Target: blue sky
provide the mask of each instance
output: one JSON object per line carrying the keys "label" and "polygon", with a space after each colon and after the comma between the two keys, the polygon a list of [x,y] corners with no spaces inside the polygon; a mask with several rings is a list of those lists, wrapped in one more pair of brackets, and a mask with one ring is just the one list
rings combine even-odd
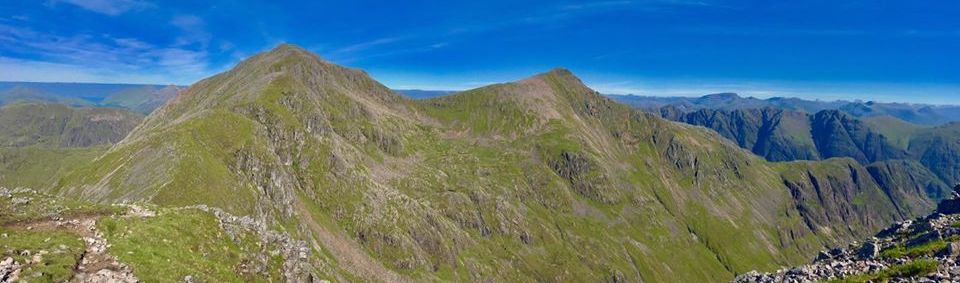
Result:
{"label": "blue sky", "polygon": [[711,0],[515,1],[248,1],[64,0],[9,1],[0,1],[0,80],[165,83],[188,84],[231,67],[244,58],[283,42],[298,44],[335,63],[367,70],[375,78],[392,88],[465,89],[492,83],[514,80],[558,66],[569,68],[600,92],[688,96],[727,91],[760,97],[795,96],[817,99],[852,99],[956,104],[960,94],[960,2],[952,0],[906,1],[755,1]]}

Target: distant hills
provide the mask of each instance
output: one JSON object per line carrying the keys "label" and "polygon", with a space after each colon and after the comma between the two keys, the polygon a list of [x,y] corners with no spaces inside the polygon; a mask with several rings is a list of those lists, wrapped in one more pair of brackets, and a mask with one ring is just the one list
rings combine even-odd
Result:
{"label": "distant hills", "polygon": [[626,95],[608,95],[609,97],[639,109],[649,111],[669,105],[682,111],[687,112],[703,109],[732,110],[743,109],[773,108],[814,113],[825,110],[840,110],[856,117],[867,117],[890,116],[912,123],[922,125],[937,125],[960,120],[960,105],[937,105],[898,103],[889,103],[854,101],[816,101],[797,98],[789,98],[777,97],[766,99],[761,99],[750,97],[745,98],[733,93],[720,93],[707,95],[700,97],[661,97]]}
{"label": "distant hills", "polygon": [[[686,112],[702,109],[730,110],[745,109],[773,108],[813,113],[825,110],[840,110],[855,117],[881,117],[890,116],[913,124],[933,126],[956,121],[960,122],[960,106],[899,103],[887,103],[852,101],[825,101],[778,97],[763,99],[748,97],[742,97],[734,93],[720,93],[696,97],[668,97],[625,95],[604,95],[617,101],[645,111],[656,111],[665,106],[670,106]],[[181,86],[167,85],[72,83],[8,82],[0,82],[0,106],[20,101],[58,103],[71,106],[92,106],[122,108],[141,113],[148,114],[187,87]],[[410,89],[394,89],[393,91],[413,99],[427,99],[455,94],[459,91]]]}
{"label": "distant hills", "polygon": [[84,83],[57,83],[35,82],[0,82],[0,106],[20,102],[34,102],[55,103],[78,107],[93,107],[91,106],[121,108],[145,114],[149,113],[175,96],[185,87],[170,85],[114,84]]}
{"label": "distant hills", "polygon": [[85,107],[72,107],[61,104],[46,103],[21,102],[8,105],[0,106],[0,186],[19,186],[38,187],[49,186],[56,181],[57,176],[89,163],[115,143],[120,141],[143,120],[144,114],[113,108]]}
{"label": "distant hills", "polygon": [[[933,126],[956,121],[960,122],[960,105],[938,105],[899,103],[888,103],[838,100],[832,101],[809,100],[798,98],[776,97],[765,99],[760,99],[752,97],[742,97],[735,93],[719,93],[695,97],[674,97],[623,95],[604,95],[617,101],[642,110],[657,112],[661,107],[670,106],[685,112],[689,112],[701,109],[729,110],[771,108],[812,113],[828,110],[840,110],[855,117],[877,117],[890,116],[913,124]],[[456,91],[408,90],[394,90],[413,99],[423,99],[453,94]]]}
{"label": "distant hills", "polygon": [[436,97],[449,95],[457,92],[455,91],[431,90],[409,89],[394,89],[394,91],[403,95],[409,97],[413,99],[424,99]]}

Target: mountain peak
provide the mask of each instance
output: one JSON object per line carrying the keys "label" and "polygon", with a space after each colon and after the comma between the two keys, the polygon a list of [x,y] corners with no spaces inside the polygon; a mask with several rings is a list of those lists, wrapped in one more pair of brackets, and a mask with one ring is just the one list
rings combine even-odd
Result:
{"label": "mountain peak", "polygon": [[580,80],[573,72],[568,69],[561,67],[557,67],[550,70],[533,76],[532,78],[543,78],[552,77],[567,80],[571,79],[575,80],[579,82]]}
{"label": "mountain peak", "polygon": [[552,81],[560,84],[566,87],[574,87],[580,89],[588,87],[572,72],[568,69],[560,67],[556,67],[546,72],[535,75],[520,82],[528,82],[532,80],[543,81]]}
{"label": "mountain peak", "polygon": [[562,67],[556,67],[546,72],[545,74],[551,74],[565,76],[575,76],[572,71],[566,68]]}
{"label": "mountain peak", "polygon": [[[361,70],[341,66],[324,60],[314,53],[293,44],[283,43],[268,51],[259,53],[241,62],[229,70],[198,82],[171,101],[158,112],[157,119],[148,119],[149,126],[166,121],[174,121],[181,117],[188,117],[195,113],[215,108],[230,108],[255,102],[274,101],[284,96],[323,97],[335,96],[344,99],[336,101],[349,101],[364,105],[370,112],[381,112],[406,111],[406,106],[401,103],[402,97],[394,93]],[[160,120],[159,115],[170,116]]]}
{"label": "mountain peak", "polygon": [[302,47],[289,43],[281,43],[269,51],[266,52],[269,53],[287,53],[294,52],[309,53],[311,52]]}
{"label": "mountain peak", "polygon": [[287,60],[300,61],[300,60],[307,61],[319,61],[323,63],[328,63],[323,60],[316,54],[299,46],[287,43],[283,43],[278,45],[269,51],[261,53],[254,58],[261,58],[270,61],[283,61]]}

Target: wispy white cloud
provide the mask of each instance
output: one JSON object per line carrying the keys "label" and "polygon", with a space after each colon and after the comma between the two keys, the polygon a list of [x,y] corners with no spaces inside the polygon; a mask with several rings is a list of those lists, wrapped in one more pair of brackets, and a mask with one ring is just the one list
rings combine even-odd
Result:
{"label": "wispy white cloud", "polygon": [[357,53],[334,53],[327,55],[327,59],[343,64],[351,63],[374,58],[378,58],[402,55],[417,53],[428,52],[447,47],[450,43],[444,42],[429,44],[421,45],[416,45],[405,47],[386,49],[375,52],[365,52],[361,54]]}
{"label": "wispy white cloud", "polygon": [[736,26],[713,26],[707,27],[701,26],[699,27],[686,27],[661,30],[664,32],[676,32],[696,34],[719,35],[744,36],[837,36],[841,37],[860,36],[883,37],[908,37],[919,38],[960,37],[960,30],[930,30],[908,29],[871,30],[863,29],[810,29],[772,28]]}
{"label": "wispy white cloud", "polygon": [[170,24],[175,27],[180,29],[183,33],[176,39],[176,46],[186,46],[194,44],[197,44],[204,48],[208,46],[213,36],[207,31],[205,21],[198,16],[185,14],[175,16],[170,20]]}
{"label": "wispy white cloud", "polygon": [[354,53],[366,50],[380,46],[386,45],[400,41],[409,37],[393,36],[391,37],[387,37],[379,38],[368,41],[353,44],[342,47],[335,50],[330,53],[334,55],[341,54],[347,54]]}
{"label": "wispy white cloud", "polygon": [[139,0],[53,0],[52,3],[58,3],[60,2],[70,4],[94,12],[112,16],[116,16],[127,12],[145,9],[153,6],[151,3]]}
{"label": "wispy white cloud", "polygon": [[[417,36],[414,32],[403,36],[384,37],[368,41],[353,44],[337,48],[327,52],[320,52],[326,59],[341,63],[350,63],[369,59],[432,51],[450,46],[450,42],[428,42],[429,38]],[[312,49],[323,50],[322,45]]]}
{"label": "wispy white cloud", "polygon": [[168,84],[172,82],[164,76],[154,74],[131,72],[106,68],[94,68],[86,66],[73,64],[52,63],[43,61],[27,60],[5,57],[0,57],[0,81],[24,81],[47,82],[81,82],[104,83],[129,83],[134,82],[145,83]]}
{"label": "wispy white cloud", "polygon": [[[29,75],[45,74],[49,78],[61,78],[56,74],[62,74],[64,80],[73,80],[97,78],[101,81],[117,81],[117,78],[136,79],[129,82],[174,83],[192,83],[195,79],[211,74],[207,51],[203,48],[190,48],[186,46],[157,46],[135,38],[115,37],[108,34],[74,34],[67,36],[35,31],[29,28],[0,24],[0,45],[6,46],[5,51],[12,54],[21,54],[20,59],[7,58],[5,62],[10,65],[17,60],[22,61],[23,65],[14,69],[23,74],[4,73],[0,79],[7,80],[17,80]],[[145,74],[140,76],[134,76],[130,74]],[[43,77],[30,79],[36,81]],[[80,76],[81,71],[86,75]]]}
{"label": "wispy white cloud", "polygon": [[319,50],[325,58],[341,63],[349,63],[372,58],[394,56],[422,52],[426,52],[446,47],[456,42],[458,36],[472,36],[514,28],[535,26],[543,29],[561,27],[579,18],[611,11],[627,9],[661,10],[670,7],[722,7],[705,1],[685,0],[611,0],[609,1],[588,1],[549,6],[529,11],[510,17],[504,17],[498,21],[486,21],[452,27],[445,27],[441,30],[414,30],[338,47],[330,48],[329,44],[324,44],[310,49]]}
{"label": "wispy white cloud", "polygon": [[613,0],[611,1],[600,1],[569,3],[532,11],[522,16],[508,18],[498,21],[486,22],[449,29],[448,35],[486,33],[527,26],[535,26],[543,28],[563,26],[580,18],[616,11],[632,10],[650,12],[661,12],[682,9],[700,8],[705,9],[709,8],[716,9],[728,9],[733,7],[706,1],[688,0]]}

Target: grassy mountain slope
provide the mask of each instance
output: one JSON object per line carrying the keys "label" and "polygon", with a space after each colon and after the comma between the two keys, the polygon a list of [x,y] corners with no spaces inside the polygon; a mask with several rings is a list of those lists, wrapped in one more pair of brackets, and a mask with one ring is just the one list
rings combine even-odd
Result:
{"label": "grassy mountain slope", "polygon": [[0,146],[13,147],[36,145],[67,147],[85,147],[110,144],[118,142],[143,119],[143,115],[117,109],[99,108],[74,108],[59,104],[39,104],[28,103],[3,106],[0,110]]}
{"label": "grassy mountain slope", "polygon": [[[938,142],[950,140],[950,131],[927,129],[887,116],[864,119],[857,119],[836,110],[825,110],[812,115],[800,112],[771,108],[734,110],[730,111],[703,109],[692,112],[685,112],[673,106],[667,106],[660,109],[661,116],[668,119],[706,127],[718,132],[722,136],[736,142],[741,147],[772,161],[817,160],[835,157],[852,157],[869,170],[874,181],[893,199],[898,199],[898,207],[907,207],[904,211],[931,211],[935,203],[947,194],[949,188],[946,184],[952,182],[949,173],[953,171],[950,142]],[[906,151],[911,141],[916,138],[917,142],[913,152]]]}
{"label": "grassy mountain slope", "polygon": [[937,201],[945,199],[950,191],[950,187],[934,174],[917,161],[907,160],[890,160],[870,164],[866,168],[875,181],[893,198],[901,200],[895,204],[900,212],[911,211],[932,211],[936,206]]}
{"label": "grassy mountain slope", "polygon": [[909,145],[909,142],[913,135],[927,127],[910,123],[889,115],[883,115],[881,116],[866,117],[859,119],[862,121],[870,128],[878,132],[886,137],[890,143],[902,149],[906,149]]}
{"label": "grassy mountain slope", "polygon": [[16,187],[20,186],[42,188],[52,186],[57,179],[73,169],[87,164],[107,150],[109,146],[121,140],[143,119],[142,115],[117,109],[95,108],[74,108],[59,104],[19,103],[0,107],[0,186]]}
{"label": "grassy mountain slope", "polygon": [[907,153],[888,142],[885,136],[872,130],[866,124],[839,111],[829,110],[816,113],[811,118],[811,134],[821,156],[825,158],[834,157],[852,157],[862,164],[884,160],[897,159],[903,159],[907,157]]}
{"label": "grassy mountain slope", "polygon": [[914,134],[909,143],[909,151],[918,158],[920,162],[945,181],[951,183],[960,183],[960,123],[951,123],[942,126],[926,129]]}
{"label": "grassy mountain slope", "polygon": [[810,132],[811,127],[807,116],[800,112],[788,111],[771,108],[757,109],[747,109],[726,111],[703,109],[688,113],[683,113],[673,107],[666,107],[661,109],[662,116],[671,120],[702,126],[715,130],[722,136],[736,141],[738,145],[772,161],[809,160],[819,160],[820,156]]}
{"label": "grassy mountain slope", "polygon": [[12,187],[47,188],[55,184],[60,177],[77,168],[87,165],[107,150],[108,146],[99,146],[80,148],[68,148],[33,146],[26,147],[0,147],[0,186]]}
{"label": "grassy mountain slope", "polygon": [[[414,101],[396,94],[359,71],[330,64],[297,47],[284,45],[246,60],[232,70],[201,81],[152,114],[125,139],[93,163],[62,179],[56,192],[97,202],[146,201],[165,206],[209,204],[239,215],[250,215],[311,244],[311,264],[321,278],[430,281],[435,280],[578,281],[604,279],[615,281],[724,281],[751,269],[769,270],[804,260],[823,247],[869,234],[890,222],[919,212],[896,210],[896,201],[870,180],[865,169],[852,161],[770,164],[704,129],[669,122],[607,99],[582,84],[571,72],[560,69],[516,82],[489,86],[438,98]],[[835,198],[815,198],[828,190]],[[806,175],[792,176],[799,168],[808,171]]]}

